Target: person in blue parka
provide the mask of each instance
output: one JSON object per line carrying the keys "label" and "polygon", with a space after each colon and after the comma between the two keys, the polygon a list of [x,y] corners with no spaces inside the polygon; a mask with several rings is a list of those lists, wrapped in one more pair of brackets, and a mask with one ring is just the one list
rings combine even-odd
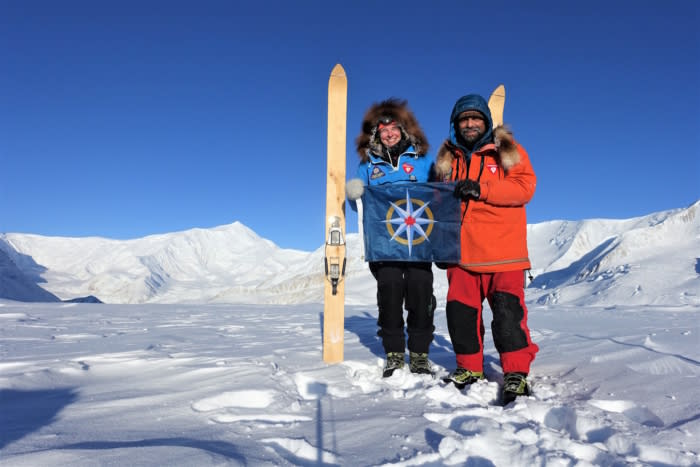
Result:
{"label": "person in blue parka", "polygon": [[[408,334],[409,366],[412,373],[431,374],[432,370],[428,358],[429,347],[433,339],[435,299],[433,295],[433,281],[432,264],[428,262],[381,261],[369,263],[370,270],[377,282],[378,322],[380,336],[387,357],[382,376],[388,377],[405,365],[405,344],[404,323]],[[360,159],[356,179],[348,181],[346,188],[351,207],[355,208],[354,201],[362,195],[365,186],[432,181],[433,161],[426,155],[429,147],[426,137],[406,101],[393,98],[371,105],[364,117],[360,134],[355,141]],[[407,311],[406,324],[403,318],[404,305]]]}

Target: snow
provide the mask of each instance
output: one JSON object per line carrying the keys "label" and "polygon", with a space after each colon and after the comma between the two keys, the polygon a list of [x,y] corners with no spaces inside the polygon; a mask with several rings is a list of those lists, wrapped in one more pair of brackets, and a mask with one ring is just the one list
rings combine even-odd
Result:
{"label": "snow", "polygon": [[[125,241],[102,239],[64,239],[15,234],[0,235],[0,247],[11,261],[0,268],[0,278],[6,285],[6,270],[26,295],[28,281],[64,299],[94,294],[110,304],[21,302],[0,298],[0,466],[175,465],[276,465],[659,466],[700,466],[700,269],[700,223],[696,205],[631,220],[556,221],[529,226],[535,278],[527,293],[532,338],[540,348],[530,376],[534,394],[501,408],[496,401],[503,378],[490,331],[486,330],[486,380],[462,391],[439,381],[455,365],[444,314],[445,273],[436,269],[436,334],[429,354],[437,377],[398,371],[392,378],[381,378],[383,352],[376,330],[373,280],[359,257],[353,255],[346,290],[344,362],[330,365],[322,361],[322,311],[317,267],[322,253],[282,250],[238,224]],[[140,281],[152,275],[158,266],[162,280],[145,295]],[[235,264],[243,278],[227,269]]]}
{"label": "snow", "polygon": [[[321,305],[168,305],[32,304],[4,301],[0,307],[2,358],[0,365],[0,462],[4,465],[441,465],[698,465],[700,461],[700,403],[697,396],[700,361],[698,307],[620,306],[616,308],[530,305],[532,333],[540,348],[531,376],[534,394],[504,408],[495,403],[503,376],[488,332],[486,366],[488,381],[461,392],[435,378],[402,370],[389,379],[381,379],[382,349],[377,338],[373,306],[346,307],[344,362],[330,366],[321,361]],[[455,365],[443,311],[436,314],[437,330],[430,357],[440,377]]]}

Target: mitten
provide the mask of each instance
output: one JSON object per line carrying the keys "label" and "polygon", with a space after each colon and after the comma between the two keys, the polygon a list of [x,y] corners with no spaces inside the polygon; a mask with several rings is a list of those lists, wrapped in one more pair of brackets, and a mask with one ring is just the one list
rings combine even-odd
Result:
{"label": "mitten", "polygon": [[364,191],[364,185],[361,179],[355,178],[348,181],[345,188],[347,198],[352,201],[359,199],[362,195]]}
{"label": "mitten", "polygon": [[473,199],[479,199],[480,195],[480,184],[474,180],[468,179],[458,181],[455,187],[454,194],[455,196],[464,200]]}

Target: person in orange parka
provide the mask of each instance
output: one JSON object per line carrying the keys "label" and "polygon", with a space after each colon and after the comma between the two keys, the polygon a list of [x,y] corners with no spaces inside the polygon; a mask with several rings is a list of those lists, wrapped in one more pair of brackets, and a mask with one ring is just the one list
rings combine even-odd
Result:
{"label": "person in orange parka", "polygon": [[538,347],[532,342],[527,324],[527,310],[524,299],[525,271],[531,267],[527,247],[527,227],[525,206],[533,196],[536,184],[536,177],[527,153],[514,139],[506,127],[494,128],[489,108],[483,96],[471,94],[457,100],[450,116],[450,135],[438,152],[436,170],[439,181],[456,181],[455,196],[462,198],[461,262],[447,267],[448,287],[446,314],[449,333],[456,356],[457,368],[444,380],[462,388],[483,378],[483,348],[484,326],[482,318],[482,306],[484,299],[488,300],[493,316],[491,327],[496,348],[499,353],[504,375],[502,401],[504,405],[514,400],[518,396],[531,394],[527,378]]}

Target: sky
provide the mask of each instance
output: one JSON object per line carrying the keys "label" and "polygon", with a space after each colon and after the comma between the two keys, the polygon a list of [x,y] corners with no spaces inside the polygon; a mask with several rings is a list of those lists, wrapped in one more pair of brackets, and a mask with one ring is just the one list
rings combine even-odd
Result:
{"label": "sky", "polygon": [[[460,96],[474,92],[487,96],[499,83],[507,87],[504,119],[529,154],[538,177],[537,192],[528,206],[528,222],[601,218],[621,219],[687,206],[699,199],[700,55],[700,3],[686,0],[623,2],[462,2],[330,2],[326,1],[192,2],[177,1],[67,2],[0,0],[0,232],[121,239],[240,222],[282,247],[311,251],[324,242],[326,157],[327,83],[332,67],[339,62],[348,75],[347,176],[352,179],[359,159],[353,147],[364,113],[371,104],[392,96],[406,99],[429,139],[431,158],[447,135],[450,110]],[[356,216],[347,208],[349,232],[357,232]]]}

